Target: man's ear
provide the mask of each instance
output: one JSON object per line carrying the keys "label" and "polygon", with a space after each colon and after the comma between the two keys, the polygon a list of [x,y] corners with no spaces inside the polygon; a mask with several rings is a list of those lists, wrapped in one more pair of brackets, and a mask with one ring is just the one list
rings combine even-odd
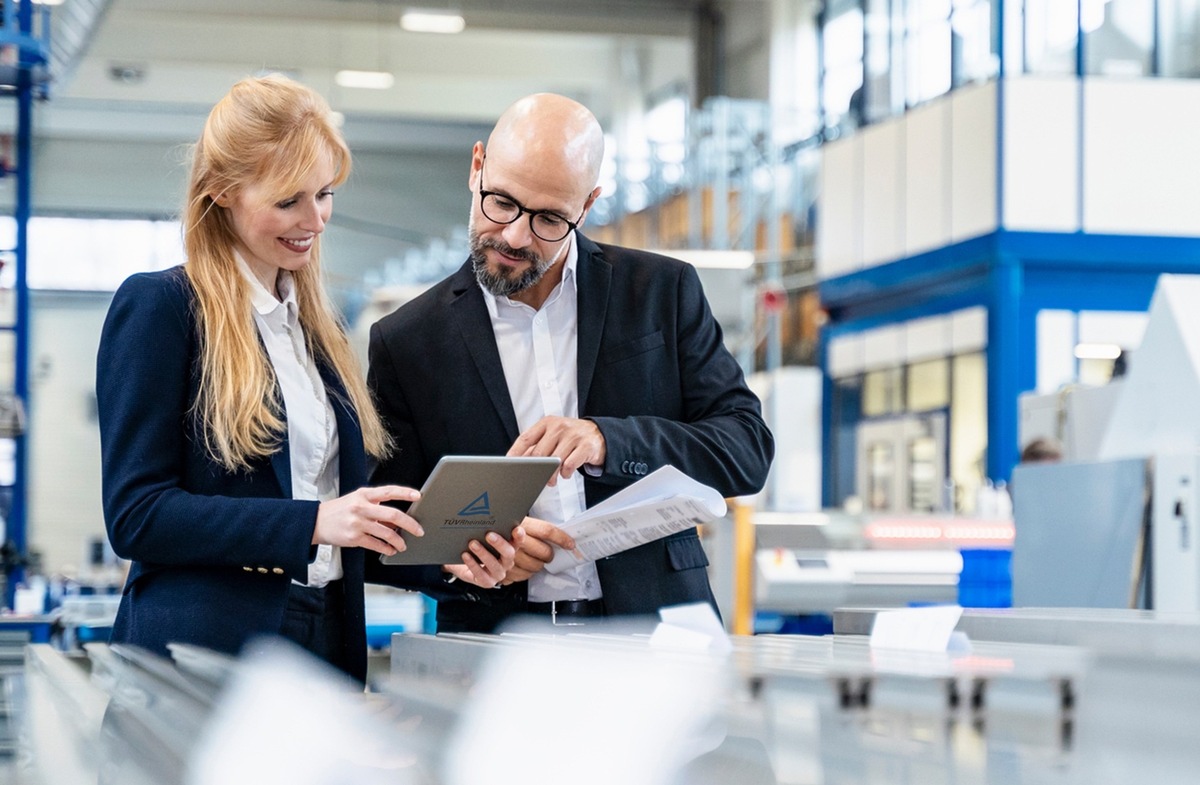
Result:
{"label": "man's ear", "polygon": [[483,142],[477,141],[473,146],[472,151],[471,164],[469,174],[468,186],[470,190],[475,191],[475,180],[481,170],[486,152]]}
{"label": "man's ear", "polygon": [[585,223],[587,216],[590,212],[590,210],[601,193],[602,189],[601,186],[597,186],[590,194],[586,201],[582,215],[578,223],[581,227]]}

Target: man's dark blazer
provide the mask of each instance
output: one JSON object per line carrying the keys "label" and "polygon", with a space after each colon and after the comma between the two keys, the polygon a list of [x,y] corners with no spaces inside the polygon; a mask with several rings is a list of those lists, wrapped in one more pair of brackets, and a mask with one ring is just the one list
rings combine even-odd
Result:
{"label": "man's dark blazer", "polygon": [[[726,349],[694,268],[678,260],[608,245],[597,245],[578,233],[578,413],[598,425],[606,441],[606,461],[600,476],[584,476],[586,499],[589,507],[667,463],[727,496],[750,494],[762,489],[773,454],[773,439],[761,417],[761,404],[745,385],[741,368]],[[520,434],[484,299],[469,261],[455,273],[372,327],[368,381],[399,449],[376,469],[372,481],[420,486],[441,456],[449,454],[504,454]],[[662,606],[699,601],[714,603],[705,568],[708,563],[694,528],[597,562],[607,614],[653,614]],[[509,614],[523,610],[526,583],[489,591],[470,589],[465,600],[441,600],[438,610],[439,629],[490,631]]]}
{"label": "man's dark blazer", "polygon": [[[198,388],[199,347],[194,293],[181,266],[166,271],[132,276],[117,291],[105,321],[98,354],[97,399],[101,439],[104,513],[109,536],[117,556],[133,560],[112,633],[112,641],[132,643],[166,656],[168,642],[186,642],[235,655],[253,636],[280,632],[291,579],[304,583],[315,549],[311,544],[319,502],[292,500],[290,464],[286,441],[272,456],[256,461],[248,471],[229,472],[211,459],[196,426],[193,408]],[[362,549],[342,548],[346,605],[344,661],[350,674],[362,681],[367,670],[363,588],[367,570],[395,585],[415,585],[441,577],[426,570],[381,569],[376,558],[367,566]],[[338,426],[340,487],[345,494],[367,483],[367,466],[360,426],[336,375],[321,369]]]}

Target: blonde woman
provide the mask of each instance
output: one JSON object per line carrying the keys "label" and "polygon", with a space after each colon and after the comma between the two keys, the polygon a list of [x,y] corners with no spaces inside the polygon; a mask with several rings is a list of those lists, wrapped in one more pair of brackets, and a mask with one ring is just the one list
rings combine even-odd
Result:
{"label": "blonde woman", "polygon": [[369,458],[387,457],[391,445],[322,283],[319,261],[320,236],[331,215],[334,189],[350,175],[351,157],[323,99],[311,90],[282,76],[243,79],[213,108],[194,153],[183,219],[186,264],[166,271],[132,276],[116,292],[100,341],[97,390],[102,445],[104,513],[115,553],[133,561],[111,638],[165,654],[167,642],[185,642],[235,654],[256,634],[280,634],[362,681],[366,667],[363,583],[368,580],[418,588],[437,587],[446,575],[490,589],[505,577],[524,534],[518,530],[512,544],[491,534],[492,551],[475,541],[460,564],[437,568],[384,567],[376,557],[405,549],[404,538],[422,534],[418,523],[386,502],[413,501],[417,491],[399,486],[366,487]]}

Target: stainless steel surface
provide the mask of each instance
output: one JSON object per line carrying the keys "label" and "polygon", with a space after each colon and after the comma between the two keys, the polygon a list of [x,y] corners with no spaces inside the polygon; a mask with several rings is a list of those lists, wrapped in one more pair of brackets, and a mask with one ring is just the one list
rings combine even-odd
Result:
{"label": "stainless steel surface", "polygon": [[[719,695],[701,735],[685,744],[691,756],[671,777],[653,780],[654,785],[749,783],[753,785],[917,785],[1104,785],[1139,781],[1191,784],[1200,768],[1200,738],[1195,717],[1200,698],[1200,615],[1082,609],[967,610],[959,624],[973,638],[970,651],[920,653],[873,648],[865,634],[840,634],[846,629],[866,631],[876,609],[844,609],[834,616],[840,633],[822,637],[769,635],[733,638],[728,653],[660,645],[643,627],[631,632],[612,625],[569,634],[528,626],[502,635],[395,635],[392,648],[392,671],[364,701],[372,720],[412,758],[396,776],[425,785],[454,785],[454,764],[444,758],[468,727],[513,731],[511,718],[486,709],[496,691],[536,696],[528,710],[547,724],[518,724],[532,749],[578,727],[545,720],[547,700],[587,712],[580,696],[628,683],[645,683],[647,667],[660,674],[708,673],[707,681],[687,680],[688,689]],[[219,689],[212,678],[196,679],[194,674],[246,674],[239,663],[188,651],[189,667],[106,647],[92,647],[95,680],[47,646],[30,648],[26,667],[41,732],[29,738],[70,741],[81,771],[100,738],[125,754],[115,769],[122,782],[179,782],[187,771],[186,749],[207,727]],[[572,742],[571,765],[598,771],[625,727],[664,707],[638,692],[592,724],[589,734]],[[107,705],[130,723],[104,721],[105,733],[95,736]],[[65,775],[26,781],[62,784],[96,780]],[[63,752],[49,746],[25,756],[34,760]],[[309,681],[287,691],[301,696],[316,686]],[[505,762],[492,761],[497,782],[504,780]],[[534,676],[511,666],[520,662],[535,663]],[[174,761],[178,769],[148,769]],[[263,747],[255,755],[279,754]]]}
{"label": "stainless steel surface", "polygon": [[[791,783],[1027,782],[1007,778],[1002,767],[1013,760],[1034,773],[1074,760],[1075,685],[1086,677],[1090,654],[1081,648],[984,643],[968,656],[876,651],[858,637],[759,636],[736,639],[723,667],[729,683],[720,722],[724,730],[720,743],[687,767],[688,782],[728,782],[729,772],[745,771],[751,782]],[[445,653],[459,646],[467,653],[455,661],[493,656],[498,650],[553,647],[568,661],[575,647],[615,652],[649,646],[645,636],[574,635],[564,636],[521,634],[496,637],[398,636],[396,643],[407,659],[405,680],[420,672],[419,691],[443,690],[443,702],[467,701],[477,688],[472,675],[451,664]],[[702,655],[662,653],[657,656],[688,658]]]}
{"label": "stainless steel surface", "polygon": [[[1009,608],[1005,609],[965,609],[956,627],[974,641],[1017,642],[1037,644],[1078,646],[1106,654],[1149,657],[1164,657],[1200,660],[1200,613],[1182,613],[1158,611],[1090,608]],[[840,635],[868,635],[876,614],[885,607],[839,608],[833,615],[834,633]]]}

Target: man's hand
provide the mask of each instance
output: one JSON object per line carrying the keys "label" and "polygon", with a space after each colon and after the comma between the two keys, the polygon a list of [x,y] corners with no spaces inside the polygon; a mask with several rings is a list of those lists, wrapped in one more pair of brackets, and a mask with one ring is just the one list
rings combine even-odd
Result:
{"label": "man's hand", "polygon": [[519,435],[507,453],[508,456],[556,456],[562,460],[558,474],[548,484],[554,486],[558,475],[568,479],[583,464],[603,466],[606,456],[606,443],[598,426],[590,420],[550,416],[545,416]]}
{"label": "man's hand", "polygon": [[553,545],[566,550],[574,550],[575,541],[562,529],[546,521],[527,516],[514,533],[521,532],[524,540],[518,544],[514,535],[513,543],[517,548],[514,564],[500,584],[507,585],[515,582],[527,580],[532,575],[540,571],[553,559],[554,552]]}
{"label": "man's hand", "polygon": [[468,546],[469,550],[461,554],[462,563],[450,565],[443,565],[443,570],[466,582],[489,589],[501,584],[507,575],[511,575],[515,557],[526,541],[526,536],[521,527],[514,528],[511,543],[492,531],[486,537],[489,548],[477,540],[471,540]]}

